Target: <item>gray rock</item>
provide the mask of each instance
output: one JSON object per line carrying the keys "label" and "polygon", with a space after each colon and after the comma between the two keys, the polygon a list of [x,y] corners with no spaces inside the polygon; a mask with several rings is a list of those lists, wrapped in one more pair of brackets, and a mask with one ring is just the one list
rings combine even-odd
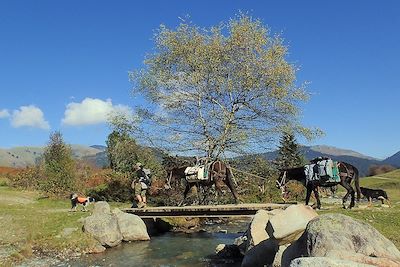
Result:
{"label": "gray rock", "polygon": [[267,230],[268,234],[278,240],[280,245],[291,243],[298,239],[304,231],[309,221],[310,221],[319,215],[310,207],[306,206],[302,204],[292,205],[283,211],[277,214],[270,219],[267,225]]}
{"label": "gray rock", "polygon": [[233,244],[237,246],[239,250],[242,255],[246,255],[245,254],[247,250],[247,247],[248,245],[246,233],[243,235],[238,237],[234,240]]}
{"label": "gray rock", "polygon": [[113,210],[113,213],[117,219],[118,223],[119,229],[122,235],[124,241],[131,241],[150,240],[145,223],[139,216],[132,214],[125,213],[117,208]]}
{"label": "gray rock", "polygon": [[98,215],[93,215],[86,218],[84,222],[84,231],[89,233],[104,246],[108,247],[112,247],[116,246],[121,243],[122,239],[122,235],[119,229],[118,224],[117,218],[115,216],[107,214],[96,214]]}
{"label": "gray rock", "polygon": [[102,214],[111,214],[111,210],[109,204],[105,201],[99,201],[94,204],[93,215]]}
{"label": "gray rock", "polygon": [[276,255],[279,249],[278,241],[274,239],[268,239],[261,242],[247,251],[243,259],[241,267],[258,267],[271,266],[273,263]]}
{"label": "gray rock", "polygon": [[288,261],[292,259],[304,256],[313,257],[327,257],[353,261],[355,262],[380,266],[400,266],[400,253],[393,243],[381,234],[374,228],[366,223],[341,214],[326,214],[318,217],[309,222],[305,231],[301,238],[286,249],[282,259],[282,266],[289,266]]}
{"label": "gray rock", "polygon": [[262,210],[258,210],[249,225],[247,230],[242,236],[235,239],[234,243],[239,249],[242,255],[245,255],[246,252],[256,245],[265,240],[269,238],[269,236],[266,231],[266,226],[270,217],[269,212]]}
{"label": "gray rock", "polygon": [[311,221],[307,228],[306,233],[308,253],[311,256],[323,256],[327,254],[331,251],[338,250],[363,254],[367,256],[387,258],[400,261],[400,252],[391,241],[386,238],[370,225],[366,223],[341,214],[325,214]]}
{"label": "gray rock", "polygon": [[75,227],[73,228],[64,228],[60,234],[61,237],[67,237],[69,236],[74,232],[78,230],[79,229]]}
{"label": "gray rock", "polygon": [[305,234],[303,234],[299,239],[288,246],[283,252],[281,258],[281,266],[284,267],[288,267],[293,259],[301,257],[307,256],[307,251],[305,243]]}
{"label": "gray rock", "polygon": [[99,243],[95,244],[89,251],[89,253],[94,254],[96,254],[104,252],[107,249]]}
{"label": "gray rock", "polygon": [[373,265],[370,265],[358,263],[351,261],[338,259],[334,259],[325,257],[302,257],[304,258],[299,258],[295,259],[291,262],[290,267],[370,267]]}
{"label": "gray rock", "polygon": [[266,210],[258,210],[251,222],[249,227],[249,231],[247,231],[247,239],[248,243],[247,247],[247,251],[261,242],[269,238],[271,238],[270,237],[266,231],[266,227],[268,222],[270,218],[270,216]]}
{"label": "gray rock", "polygon": [[215,253],[217,254],[221,251],[226,247],[226,244],[218,244],[216,248],[215,249]]}
{"label": "gray rock", "polygon": [[281,245],[283,246],[279,246],[279,249],[275,256],[272,266],[275,267],[281,267],[282,263],[282,259],[284,251],[286,250],[289,245]]}

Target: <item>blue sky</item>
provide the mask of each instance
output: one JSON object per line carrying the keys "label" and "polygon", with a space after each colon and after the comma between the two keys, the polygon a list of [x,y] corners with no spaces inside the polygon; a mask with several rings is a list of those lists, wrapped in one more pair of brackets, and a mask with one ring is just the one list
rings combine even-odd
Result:
{"label": "blue sky", "polygon": [[400,150],[399,132],[400,98],[400,2],[396,1],[198,1],[71,1],[38,1],[2,0],[0,7],[0,148],[24,145],[44,145],[48,141],[49,133],[59,129],[67,142],[75,144],[104,144],[110,130],[104,120],[106,111],[127,110],[137,101],[130,93],[131,87],[128,78],[128,71],[141,67],[145,54],[151,52],[153,32],[161,23],[174,28],[186,14],[190,15],[192,22],[200,26],[207,27],[229,19],[241,10],[259,18],[276,33],[282,32],[290,51],[288,60],[300,66],[298,82],[310,81],[311,100],[305,105],[302,120],[305,125],[320,127],[327,135],[307,145],[322,144],[355,150],[374,157],[385,158]]}

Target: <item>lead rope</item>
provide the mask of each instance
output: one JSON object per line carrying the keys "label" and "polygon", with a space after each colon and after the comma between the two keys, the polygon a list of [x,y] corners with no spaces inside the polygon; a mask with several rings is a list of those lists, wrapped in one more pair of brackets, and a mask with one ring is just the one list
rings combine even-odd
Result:
{"label": "lead rope", "polygon": [[286,193],[285,189],[286,179],[286,172],[285,170],[282,178],[280,182],[278,180],[278,184],[281,190],[282,199],[285,201],[286,201],[284,197],[285,192]]}

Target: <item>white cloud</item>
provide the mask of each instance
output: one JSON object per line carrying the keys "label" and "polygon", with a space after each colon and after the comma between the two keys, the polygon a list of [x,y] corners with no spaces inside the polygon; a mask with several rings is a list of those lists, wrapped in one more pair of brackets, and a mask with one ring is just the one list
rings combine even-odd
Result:
{"label": "white cloud", "polygon": [[10,116],[10,114],[8,110],[7,109],[4,109],[0,110],[0,118],[6,118]]}
{"label": "white cloud", "polygon": [[28,105],[30,106],[21,106],[18,110],[14,110],[11,117],[11,125],[16,128],[26,126],[44,129],[50,129],[50,126],[48,122],[44,119],[44,115],[40,108],[37,107],[33,105]]}
{"label": "white cloud", "polygon": [[111,98],[104,101],[100,99],[89,98],[85,98],[81,103],[72,102],[67,105],[62,122],[63,124],[68,125],[74,126],[81,125],[91,125],[96,124],[103,123],[107,121],[108,117],[114,113],[131,114],[131,110],[128,106],[122,105],[113,105]]}

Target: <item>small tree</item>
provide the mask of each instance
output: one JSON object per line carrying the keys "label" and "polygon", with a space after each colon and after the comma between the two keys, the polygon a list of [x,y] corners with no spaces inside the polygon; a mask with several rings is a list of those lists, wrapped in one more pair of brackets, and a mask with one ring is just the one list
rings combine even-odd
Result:
{"label": "small tree", "polygon": [[62,134],[57,131],[50,134],[50,140],[44,151],[43,158],[43,173],[44,177],[41,179],[40,188],[46,192],[58,195],[68,192],[73,192],[76,186],[75,163],[72,156],[72,151],[70,146],[64,143]]}
{"label": "small tree", "polygon": [[296,140],[293,132],[289,132],[285,131],[281,137],[278,151],[278,155],[276,159],[276,163],[279,169],[292,168],[300,166],[305,163],[305,159],[300,150],[300,148]]}

